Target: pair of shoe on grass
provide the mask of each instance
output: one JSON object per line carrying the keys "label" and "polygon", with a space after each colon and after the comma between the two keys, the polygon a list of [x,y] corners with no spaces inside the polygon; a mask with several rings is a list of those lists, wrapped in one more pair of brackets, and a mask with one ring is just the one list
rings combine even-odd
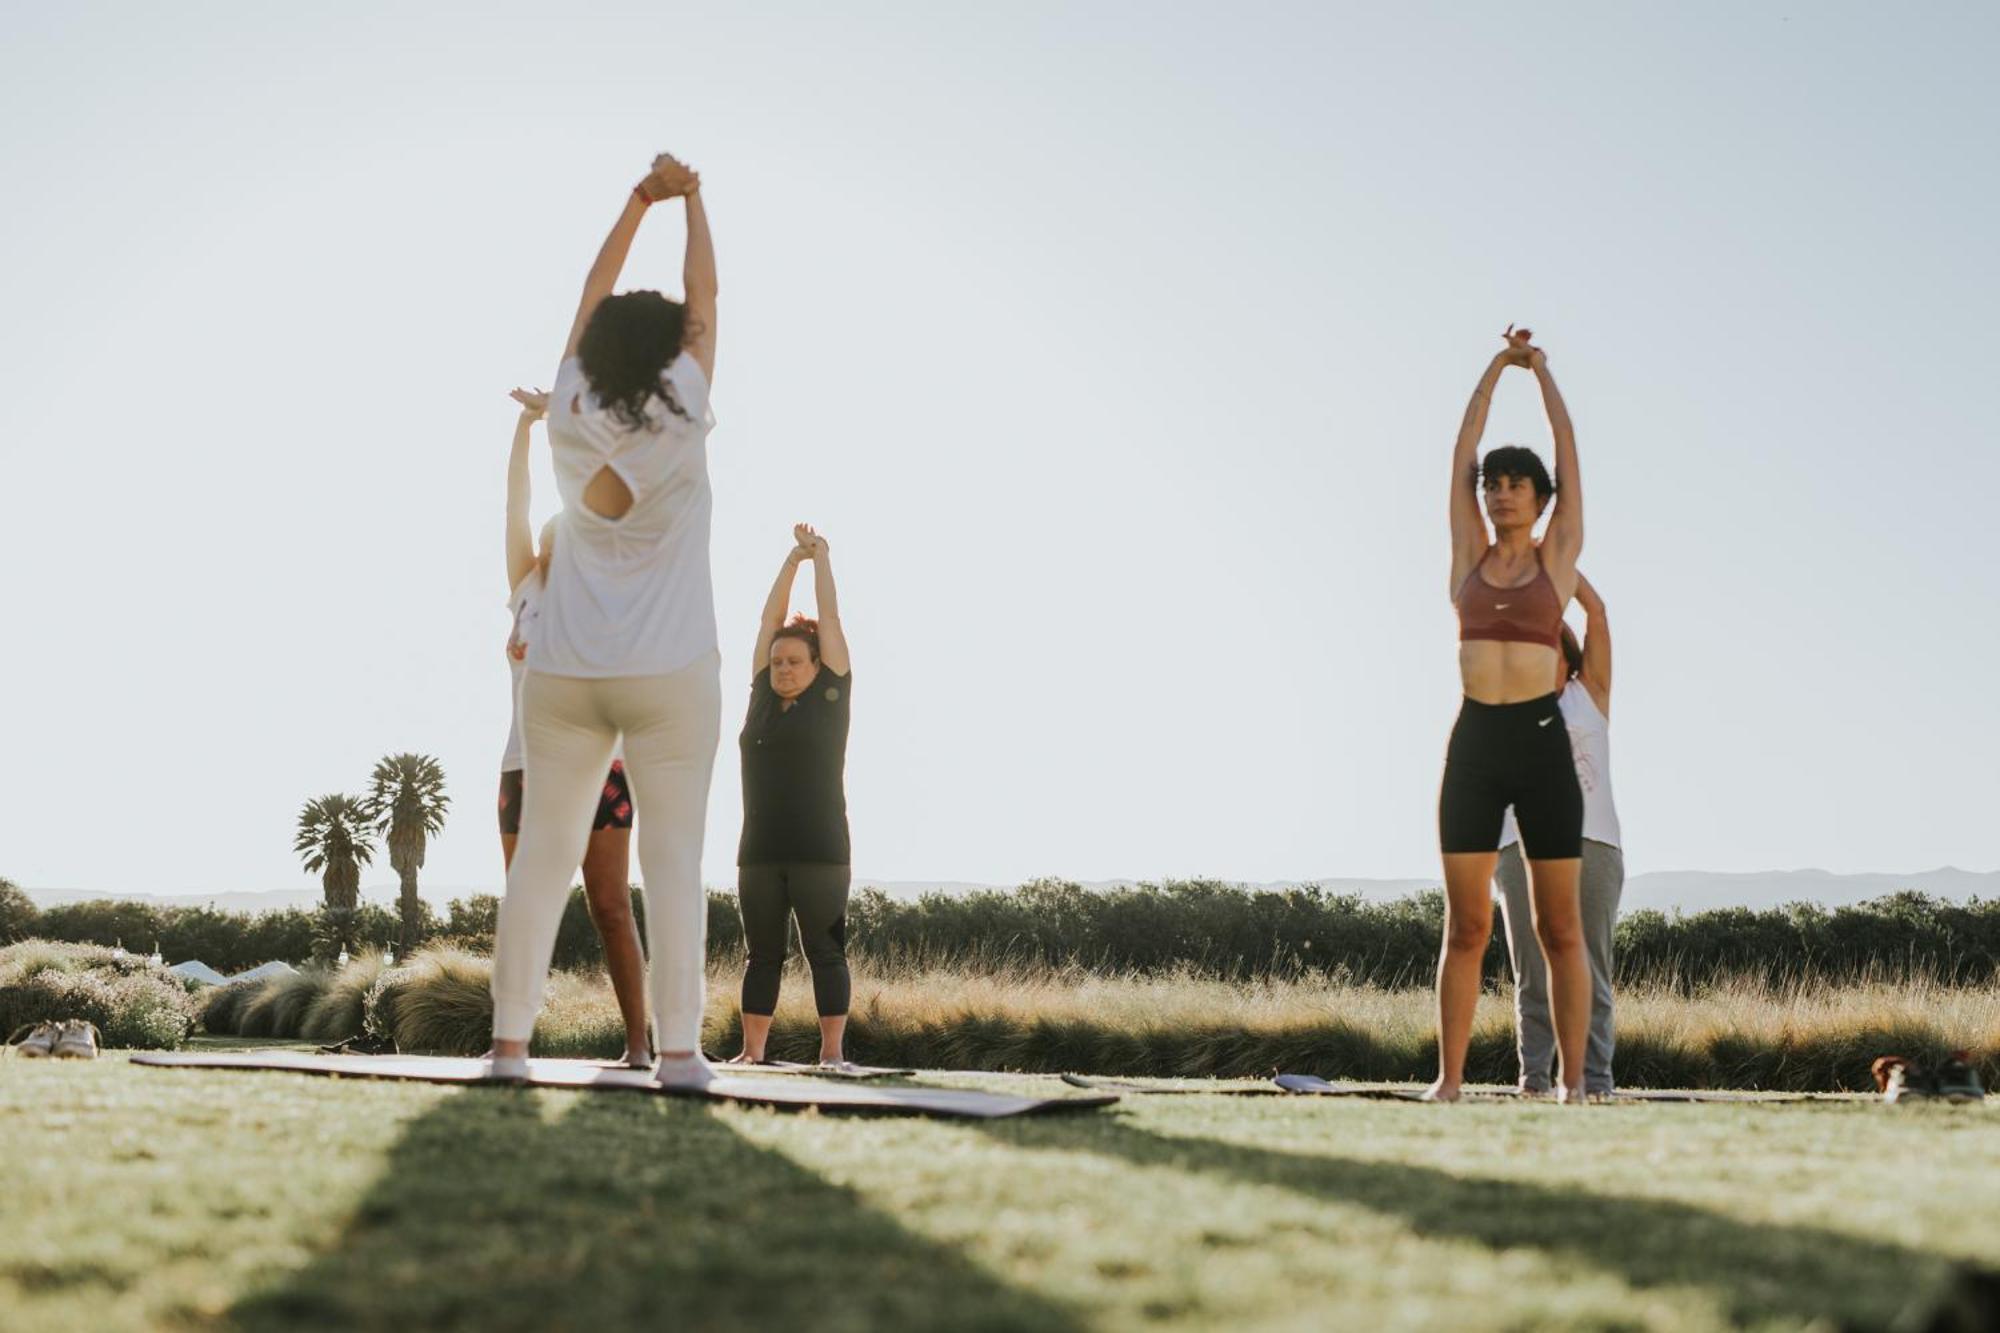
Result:
{"label": "pair of shoe on grass", "polygon": [[24,1058],[51,1058],[94,1059],[98,1054],[99,1033],[95,1025],[85,1020],[44,1021],[26,1025],[16,1030],[7,1042]]}
{"label": "pair of shoe on grass", "polygon": [[1982,1101],[1986,1093],[1966,1051],[1953,1052],[1935,1069],[1928,1070],[1905,1057],[1892,1055],[1880,1057],[1872,1063],[1871,1072],[1886,1104],[1934,1100],[1961,1103]]}

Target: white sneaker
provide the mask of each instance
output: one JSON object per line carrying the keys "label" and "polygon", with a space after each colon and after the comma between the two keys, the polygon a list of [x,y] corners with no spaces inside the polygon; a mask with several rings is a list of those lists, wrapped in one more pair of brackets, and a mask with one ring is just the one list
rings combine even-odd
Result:
{"label": "white sneaker", "polygon": [[672,1057],[662,1055],[654,1069],[654,1082],[666,1089],[698,1091],[706,1089],[715,1079],[715,1070],[706,1058],[698,1052],[689,1055]]}
{"label": "white sneaker", "polygon": [[487,1081],[523,1083],[528,1080],[530,1073],[528,1058],[524,1056],[512,1056],[504,1057],[495,1055],[487,1058],[482,1077]]}
{"label": "white sneaker", "polygon": [[98,1054],[98,1034],[94,1024],[84,1020],[69,1020],[61,1025],[60,1035],[55,1040],[52,1054],[58,1058],[95,1059]]}

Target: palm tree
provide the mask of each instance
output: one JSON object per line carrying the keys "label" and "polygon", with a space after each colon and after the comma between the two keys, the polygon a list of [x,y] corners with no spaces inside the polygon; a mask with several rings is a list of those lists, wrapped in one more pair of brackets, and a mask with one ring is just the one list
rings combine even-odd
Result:
{"label": "palm tree", "polygon": [[333,794],[307,801],[299,813],[294,850],[301,855],[307,872],[321,872],[326,911],[336,913],[352,913],[358,905],[360,867],[370,863],[374,851],[369,813],[363,801],[343,794]]}
{"label": "palm tree", "polygon": [[391,863],[399,877],[401,922],[400,953],[407,958],[420,943],[421,913],[417,873],[424,863],[427,839],[441,832],[450,802],[444,791],[445,776],[438,761],[428,756],[406,753],[385,757],[374,767],[367,804],[368,813],[385,839]]}

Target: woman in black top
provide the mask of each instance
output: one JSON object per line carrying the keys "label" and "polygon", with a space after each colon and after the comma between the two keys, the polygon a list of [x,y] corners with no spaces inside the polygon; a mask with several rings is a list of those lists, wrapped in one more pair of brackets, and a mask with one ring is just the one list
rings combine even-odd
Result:
{"label": "woman in black top", "polygon": [[[844,792],[844,765],[852,681],[848,648],[841,626],[827,541],[802,523],[764,607],[757,640],[751,699],[741,738],[744,822],[739,852],[739,900],[748,956],[741,994],[742,1051],[733,1062],[763,1063],[787,952],[789,919],[796,916],[804,952],[810,965],[821,1028],[820,1064],[840,1067],[851,987],[844,951],[851,858]],[[819,618],[785,620],[798,564],[809,559],[814,565]]]}

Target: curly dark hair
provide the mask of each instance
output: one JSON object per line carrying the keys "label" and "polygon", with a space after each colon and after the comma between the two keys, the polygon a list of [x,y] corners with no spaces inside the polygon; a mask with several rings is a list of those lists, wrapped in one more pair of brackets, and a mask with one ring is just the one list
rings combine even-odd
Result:
{"label": "curly dark hair", "polygon": [[1482,486],[1490,484],[1495,478],[1508,477],[1529,481],[1534,487],[1538,500],[1545,502],[1556,493],[1556,485],[1541,458],[1529,447],[1518,445],[1504,445],[1488,452],[1480,464],[1480,478]]}
{"label": "curly dark hair", "polygon": [[684,419],[692,419],[662,377],[665,370],[682,351],[688,324],[685,303],[670,300],[657,291],[639,290],[608,296],[597,305],[577,345],[581,366],[595,396],[628,428],[636,430],[647,426],[650,400],[658,396],[670,412]]}
{"label": "curly dark hair", "polygon": [[820,653],[817,621],[800,613],[774,633],[772,642],[774,646],[780,640],[788,638],[800,640],[807,646],[811,660],[817,664],[820,660]]}
{"label": "curly dark hair", "polygon": [[1566,622],[1560,626],[1560,649],[1569,679],[1575,679],[1580,675],[1583,664],[1583,648],[1572,629]]}

